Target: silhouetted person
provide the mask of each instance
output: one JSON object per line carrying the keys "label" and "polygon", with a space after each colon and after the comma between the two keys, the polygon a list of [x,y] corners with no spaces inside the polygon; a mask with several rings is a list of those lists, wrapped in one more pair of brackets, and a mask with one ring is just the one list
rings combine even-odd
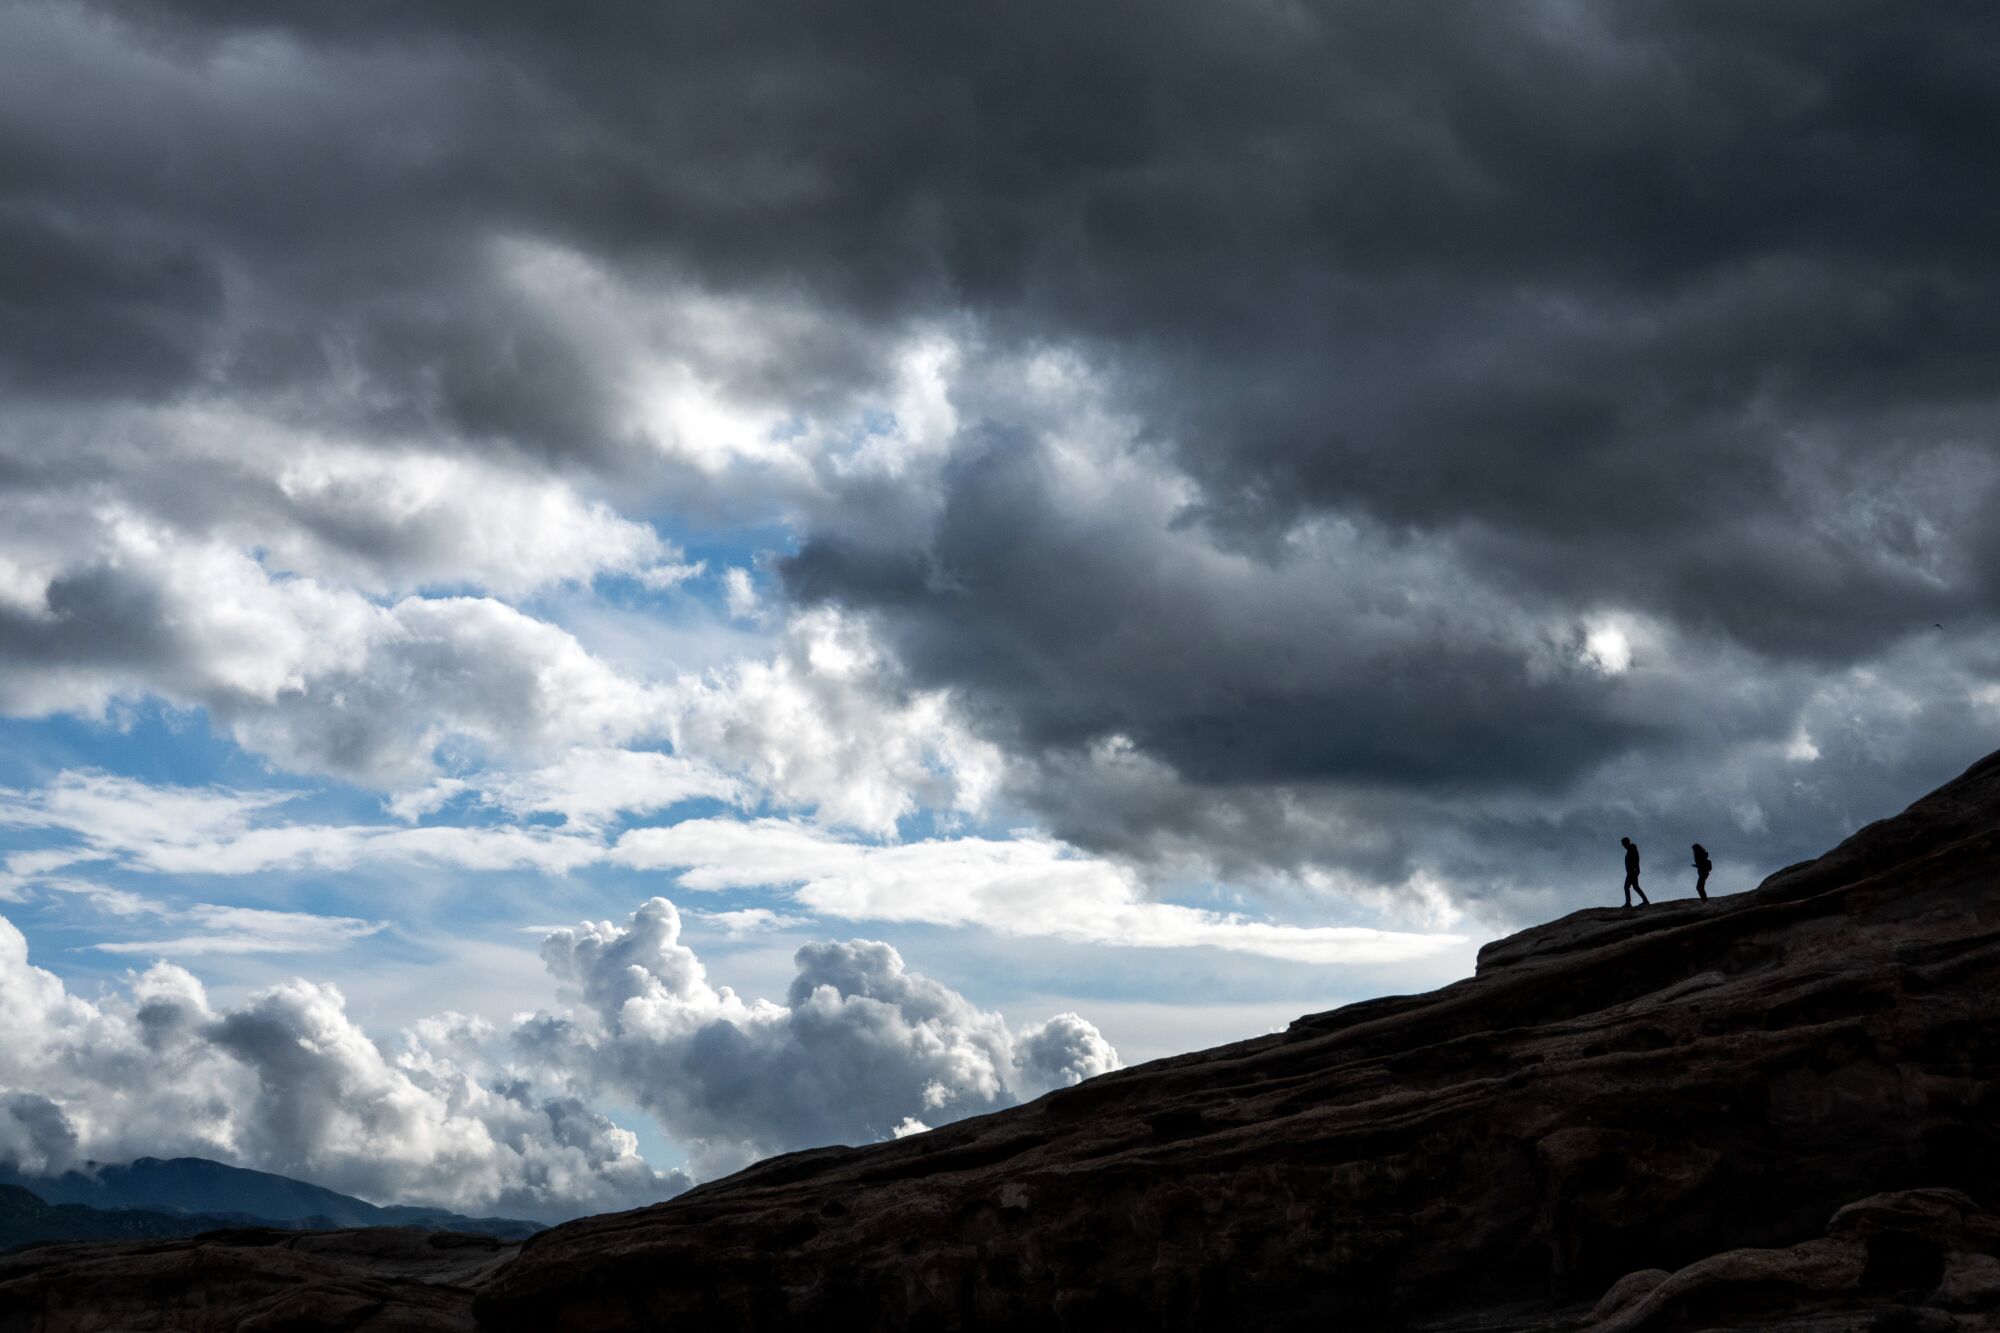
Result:
{"label": "silhouetted person", "polygon": [[1641,903],[1650,905],[1650,901],[1644,893],[1639,883],[1640,867],[1640,854],[1638,848],[1629,837],[1621,837],[1621,842],[1625,849],[1625,861],[1626,873],[1624,882],[1625,900],[1625,907],[1629,909],[1632,905],[1632,893],[1638,893]]}
{"label": "silhouetted person", "polygon": [[1700,843],[1692,844],[1693,860],[1692,864],[1698,873],[1696,886],[1698,895],[1702,900],[1706,900],[1705,886],[1713,866],[1709,853]]}

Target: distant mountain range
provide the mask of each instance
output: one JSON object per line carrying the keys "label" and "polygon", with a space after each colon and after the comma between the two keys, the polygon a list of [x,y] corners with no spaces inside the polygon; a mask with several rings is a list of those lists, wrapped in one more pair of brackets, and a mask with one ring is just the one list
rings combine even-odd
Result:
{"label": "distant mountain range", "polygon": [[404,1205],[381,1206],[303,1181],[199,1158],[142,1158],[127,1164],[92,1164],[56,1175],[32,1175],[0,1162],[0,1250],[42,1241],[182,1236],[223,1227],[261,1226],[297,1230],[393,1226],[521,1239],[542,1229],[536,1222],[496,1217],[470,1217],[445,1210]]}
{"label": "distant mountain range", "polygon": [[0,1253],[34,1243],[119,1239],[143,1239],[184,1236],[229,1225],[222,1219],[189,1214],[172,1214],[136,1209],[103,1210],[74,1204],[52,1205],[19,1186],[0,1185]]}

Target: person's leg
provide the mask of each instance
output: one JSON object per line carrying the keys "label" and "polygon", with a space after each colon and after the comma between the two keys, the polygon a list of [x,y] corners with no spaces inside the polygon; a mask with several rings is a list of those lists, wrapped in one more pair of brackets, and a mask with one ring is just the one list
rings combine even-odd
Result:
{"label": "person's leg", "polygon": [[1709,871],[1703,870],[1698,873],[1697,887],[1697,891],[1700,898],[1705,901],[1707,897],[1705,890],[1705,886]]}
{"label": "person's leg", "polygon": [[1624,906],[1629,909],[1632,905],[1632,893],[1637,883],[1636,876],[1629,872],[1625,877],[1623,888],[1624,892]]}
{"label": "person's leg", "polygon": [[1639,877],[1635,874],[1632,878],[1632,885],[1633,891],[1637,893],[1642,905],[1650,905],[1650,900],[1644,892],[1639,882]]}

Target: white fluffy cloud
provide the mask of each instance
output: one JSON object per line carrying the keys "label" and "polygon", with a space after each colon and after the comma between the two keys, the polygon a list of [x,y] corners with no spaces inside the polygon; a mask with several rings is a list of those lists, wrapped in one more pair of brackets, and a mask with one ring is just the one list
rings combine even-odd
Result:
{"label": "white fluffy cloud", "polygon": [[958,717],[946,692],[902,689],[896,669],[861,621],[825,609],[793,617],[771,659],[741,661],[700,681],[682,681],[674,731],[675,748],[744,776],[785,807],[812,808],[820,820],[879,833],[893,833],[899,820],[919,809],[975,811],[983,806],[1000,779],[999,750],[975,737]]}
{"label": "white fluffy cloud", "polygon": [[428,778],[438,746],[534,763],[572,744],[603,744],[664,730],[655,693],[594,661],[571,637],[510,604],[538,590],[615,573],[668,588],[692,568],[650,525],[627,518],[539,465],[324,438],[239,409],[177,407],[123,413],[87,432],[28,408],[0,422],[0,645],[0,713],[103,712],[121,700],[152,697],[203,710],[241,743],[289,768],[395,787]]}
{"label": "white fluffy cloud", "polygon": [[1025,1087],[1037,1091],[1072,1086],[1088,1078],[1120,1067],[1117,1053],[1094,1025],[1075,1012],[1065,1012],[1024,1030],[1018,1035],[1014,1060],[1019,1079]]}
{"label": "white fluffy cloud", "polygon": [[381,621],[361,646],[333,668],[301,662],[296,685],[246,707],[230,702],[210,707],[234,723],[239,740],[295,769],[332,771],[385,787],[428,776],[439,747],[448,745],[503,761],[552,759],[576,744],[601,746],[661,733],[665,719],[663,692],[623,677],[592,657],[567,633],[494,600],[479,598],[410,598],[378,611]]}
{"label": "white fluffy cloud", "polygon": [[[682,554],[646,524],[626,518],[548,470],[524,461],[436,451],[410,442],[360,441],[299,429],[247,407],[181,406],[111,412],[94,432],[29,407],[12,413],[0,430],[0,458],[14,457],[24,464],[0,502],[0,551],[19,575],[7,583],[17,601],[37,600],[66,572],[114,556],[133,529],[145,530],[164,549],[196,548],[211,544],[253,553],[274,572],[391,596],[434,586],[474,586],[508,598],[613,572],[670,583]],[[38,468],[53,446],[63,451],[66,467]]]}
{"label": "white fluffy cloud", "polygon": [[41,1174],[64,1171],[77,1160],[77,1137],[58,1105],[40,1094],[23,1092],[0,1092],[0,1161],[14,1164],[25,1173]]}
{"label": "white fluffy cloud", "polygon": [[218,543],[188,544],[137,522],[113,525],[114,540],[88,564],[64,571],[46,588],[39,606],[0,608],[0,711],[27,714],[64,710],[98,714],[116,699],[149,695],[204,708],[242,744],[296,771],[331,773],[387,787],[427,778],[440,745],[517,760],[554,755],[570,745],[611,743],[664,730],[663,696],[604,667],[566,633],[495,600],[478,597],[410,597],[382,606],[350,588],[279,575],[247,553]]}
{"label": "white fluffy cloud", "polygon": [[1015,1034],[1003,1019],[915,971],[887,944],[864,940],[807,944],[797,952],[797,975],[783,1003],[746,999],[709,983],[702,962],[680,940],[680,916],[668,900],[653,898],[621,926],[605,921],[552,932],[542,951],[568,1007],[522,1019],[504,1034],[477,1019],[449,1013],[417,1023],[386,1047],[353,1023],[337,988],[297,978],[218,1009],[193,975],[164,961],[129,977],[127,990],[90,1002],[29,961],[25,937],[0,917],[0,1154],[38,1171],[78,1161],[189,1152],[300,1176],[368,1197],[546,1218],[648,1202],[686,1185],[685,1177],[655,1171],[638,1156],[635,1137],[589,1108],[603,1095],[646,1109],[703,1173],[733,1168],[772,1151],[889,1137],[910,1121],[939,1124],[1118,1067],[1117,1054],[1092,1024],[1071,1012]]}
{"label": "white fluffy cloud", "polygon": [[33,1169],[62,1169],[79,1157],[118,1161],[140,1155],[196,1154],[292,1174],[368,1197],[546,1218],[649,1202],[685,1186],[684,1178],[654,1171],[637,1155],[635,1138],[569,1095],[541,1091],[482,1053],[492,1035],[475,1021],[449,1016],[416,1026],[392,1051],[375,1044],[346,1014],[339,990],[300,979],[266,990],[237,1007],[217,1009],[192,974],[163,962],[131,977],[128,990],[94,1002],[71,994],[55,976],[29,964],[25,938],[0,917],[0,1090],[10,1090],[0,1148]]}
{"label": "white fluffy cloud", "polygon": [[597,662],[571,636],[514,605],[534,592],[615,574],[668,590],[698,571],[652,528],[577,490],[577,483],[533,462],[315,435],[240,407],[179,407],[126,411],[88,431],[28,406],[0,426],[0,712],[29,716],[65,711],[98,716],[123,701],[150,697],[202,710],[240,743],[288,768],[398,789],[430,778],[438,750],[520,766],[550,762],[571,745],[601,746],[666,733],[662,694]]}
{"label": "white fluffy cloud", "polygon": [[807,944],[796,955],[797,974],[783,1003],[744,1000],[726,987],[712,987],[698,958],[680,940],[680,914],[670,901],[654,897],[621,926],[606,921],[555,932],[544,943],[543,958],[577,1008],[565,1015],[539,1015],[517,1031],[517,1046],[549,1075],[590,1080],[598,1088],[631,1098],[656,1116],[670,1135],[689,1146],[698,1172],[731,1168],[770,1152],[829,1142],[861,1142],[890,1137],[912,1119],[931,1125],[995,1108],[1118,1066],[1116,1053],[1094,1026],[1072,1013],[1015,1036],[1001,1016],[981,1010],[939,982],[910,971],[894,947],[869,940]]}
{"label": "white fluffy cloud", "polygon": [[754,620],[762,614],[761,600],[748,569],[733,566],[724,573],[725,605],[731,617],[740,620]]}

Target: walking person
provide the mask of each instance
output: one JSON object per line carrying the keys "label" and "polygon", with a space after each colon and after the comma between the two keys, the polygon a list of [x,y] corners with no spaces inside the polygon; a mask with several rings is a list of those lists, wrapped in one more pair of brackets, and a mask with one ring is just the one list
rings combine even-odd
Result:
{"label": "walking person", "polygon": [[1642,904],[1651,905],[1639,883],[1640,869],[1640,854],[1638,848],[1629,837],[1621,837],[1621,842],[1625,850],[1625,865],[1626,871],[1624,883],[1625,899],[1624,906],[1629,909],[1632,905],[1632,896],[1636,891]]}
{"label": "walking person", "polygon": [[1696,886],[1699,897],[1703,900],[1707,900],[1705,886],[1713,866],[1709,853],[1701,844],[1692,844],[1693,860],[1692,864],[1698,873]]}

